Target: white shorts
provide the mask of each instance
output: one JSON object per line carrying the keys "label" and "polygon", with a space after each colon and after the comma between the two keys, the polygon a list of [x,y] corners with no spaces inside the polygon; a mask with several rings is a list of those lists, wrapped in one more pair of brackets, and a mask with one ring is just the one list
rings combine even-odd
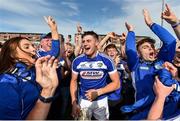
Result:
{"label": "white shorts", "polygon": [[[93,102],[84,99],[80,99],[80,104],[79,104],[81,108],[82,114],[81,112],[82,117],[86,117],[83,119],[90,120],[91,120],[92,115],[93,115],[95,119],[100,120],[105,120],[109,119],[109,112],[108,103],[108,99],[106,96],[105,98],[95,101],[91,101]],[[81,119],[82,121],[82,118]]]}

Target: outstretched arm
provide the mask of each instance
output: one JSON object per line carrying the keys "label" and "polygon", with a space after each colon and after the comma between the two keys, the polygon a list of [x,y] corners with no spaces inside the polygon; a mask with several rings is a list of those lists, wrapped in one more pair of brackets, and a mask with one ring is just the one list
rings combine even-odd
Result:
{"label": "outstretched arm", "polygon": [[163,43],[163,46],[162,46],[160,51],[158,55],[158,59],[165,61],[167,61],[171,62],[173,60],[175,53],[176,39],[164,28],[157,24],[152,22],[149,12],[145,9],[143,9],[143,13],[145,22],[151,29],[159,38]]}
{"label": "outstretched arm", "polygon": [[174,31],[176,34],[176,35],[180,41],[180,22],[178,18],[171,9],[169,5],[167,4],[166,3],[166,8],[164,12],[162,14],[162,18],[166,20],[172,27]]}

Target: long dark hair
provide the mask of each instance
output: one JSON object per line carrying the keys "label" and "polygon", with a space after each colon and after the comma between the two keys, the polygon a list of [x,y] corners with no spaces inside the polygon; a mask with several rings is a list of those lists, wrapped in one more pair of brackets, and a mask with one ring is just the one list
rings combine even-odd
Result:
{"label": "long dark hair", "polygon": [[6,41],[3,45],[1,49],[0,56],[0,74],[7,72],[8,72],[13,68],[15,64],[18,60],[18,57],[16,57],[17,52],[16,49],[18,47],[20,47],[20,43],[22,39],[26,39],[28,38],[20,37],[15,37],[13,38],[12,38]]}

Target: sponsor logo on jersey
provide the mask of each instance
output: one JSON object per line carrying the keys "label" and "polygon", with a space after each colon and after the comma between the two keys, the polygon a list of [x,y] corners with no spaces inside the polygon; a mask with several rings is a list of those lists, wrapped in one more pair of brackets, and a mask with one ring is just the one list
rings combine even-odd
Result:
{"label": "sponsor logo on jersey", "polygon": [[149,70],[149,67],[141,66],[140,65],[140,69],[145,70]]}
{"label": "sponsor logo on jersey", "polygon": [[104,73],[103,71],[81,71],[80,74],[83,79],[101,79],[103,77]]}
{"label": "sponsor logo on jersey", "polygon": [[104,61],[97,61],[93,62],[81,62],[77,67],[77,69],[107,69],[107,66],[102,62]]}

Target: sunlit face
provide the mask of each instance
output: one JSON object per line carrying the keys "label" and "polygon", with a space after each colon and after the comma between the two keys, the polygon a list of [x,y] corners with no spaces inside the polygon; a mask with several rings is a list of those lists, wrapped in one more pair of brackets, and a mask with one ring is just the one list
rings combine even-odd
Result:
{"label": "sunlit face", "polygon": [[82,42],[82,46],[84,50],[84,52],[87,56],[91,58],[95,57],[97,50],[98,40],[91,35],[86,35],[85,37],[84,35]]}
{"label": "sunlit face", "polygon": [[156,53],[155,55],[155,50],[149,42],[146,42],[144,43],[138,47],[138,51],[142,59],[144,59],[146,61],[154,61],[155,59]]}
{"label": "sunlit face", "polygon": [[30,41],[26,39],[22,39],[20,42],[18,47],[16,48],[17,54],[16,56],[18,56],[16,57],[20,59],[18,60],[25,62],[27,65],[34,64],[36,60],[35,55],[36,57],[36,51],[33,45]]}
{"label": "sunlit face", "polygon": [[43,40],[42,38],[40,45],[41,43],[41,48],[46,51],[50,51],[51,49],[52,38],[44,38]]}
{"label": "sunlit face", "polygon": [[109,56],[114,60],[118,53],[116,49],[117,48],[108,48],[106,51],[107,55]]}

